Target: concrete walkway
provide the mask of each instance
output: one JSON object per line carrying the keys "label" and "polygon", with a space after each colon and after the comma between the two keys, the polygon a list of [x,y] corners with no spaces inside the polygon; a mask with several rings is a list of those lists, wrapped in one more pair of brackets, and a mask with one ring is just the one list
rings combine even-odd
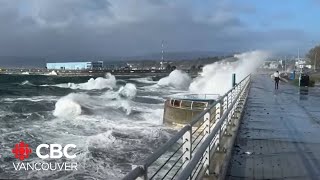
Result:
{"label": "concrete walkway", "polygon": [[279,84],[279,90],[274,90],[274,86],[273,82],[268,75],[254,75],[252,78],[252,83],[245,112],[234,148],[232,157],[227,174],[227,179],[311,179],[313,180],[320,179],[320,89],[316,88],[302,89],[286,84]]}

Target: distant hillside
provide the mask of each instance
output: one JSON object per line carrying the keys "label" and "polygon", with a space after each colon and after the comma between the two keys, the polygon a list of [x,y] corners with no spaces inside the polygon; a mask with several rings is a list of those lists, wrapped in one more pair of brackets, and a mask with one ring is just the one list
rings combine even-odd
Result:
{"label": "distant hillside", "polygon": [[0,56],[0,69],[1,67],[8,68],[22,68],[20,67],[29,68],[40,67],[44,67],[45,63],[45,58],[33,57],[23,57],[5,56]]}
{"label": "distant hillside", "polygon": [[[88,61],[103,61],[107,64],[111,62],[115,62],[124,63],[125,61],[144,60],[152,60],[157,61],[161,60],[161,53],[152,53],[154,54],[149,54],[138,56],[129,56],[117,57],[113,56],[99,57],[92,56],[72,57],[46,57],[48,58],[40,57],[29,57],[7,56],[0,56],[0,67],[11,68],[34,68],[32,67],[44,68],[47,62],[65,62]],[[189,60],[196,60],[210,57],[225,56],[232,54],[230,53],[217,52],[205,51],[199,51],[195,52],[168,52],[164,53],[164,61]]]}
{"label": "distant hillside", "polygon": [[[164,60],[190,60],[194,59],[210,57],[219,56],[225,56],[230,55],[230,53],[224,52],[205,51],[193,51],[191,52],[165,52],[164,55]],[[160,53],[151,53],[153,54],[148,54],[141,56],[128,57],[124,59],[131,60],[143,60],[141,59],[150,60],[161,60],[162,54]]]}

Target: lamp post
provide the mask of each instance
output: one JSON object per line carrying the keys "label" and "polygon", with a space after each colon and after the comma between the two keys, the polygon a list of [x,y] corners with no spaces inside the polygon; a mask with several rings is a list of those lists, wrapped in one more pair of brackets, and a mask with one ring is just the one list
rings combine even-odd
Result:
{"label": "lamp post", "polygon": [[316,51],[315,55],[314,68],[315,73],[316,71],[316,65],[317,57],[317,53]]}
{"label": "lamp post", "polygon": [[286,69],[287,63],[286,61],[287,59],[285,55],[284,66],[284,70],[286,73],[287,69],[287,67]]}
{"label": "lamp post", "polygon": [[303,70],[303,68],[301,64],[300,57],[300,48],[298,48],[298,62],[300,70],[300,76],[302,74]]}

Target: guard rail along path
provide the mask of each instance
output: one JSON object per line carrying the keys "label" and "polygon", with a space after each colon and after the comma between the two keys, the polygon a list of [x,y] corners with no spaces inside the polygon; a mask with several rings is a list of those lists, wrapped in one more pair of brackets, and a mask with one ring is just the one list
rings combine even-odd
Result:
{"label": "guard rail along path", "polygon": [[145,179],[177,179],[181,180],[192,179],[223,179],[226,172],[229,157],[226,152],[231,152],[238,127],[241,116],[245,105],[250,83],[250,75],[249,75],[218,99],[205,110],[193,118],[191,122],[185,126],[179,131],[167,142],[150,156],[140,165],[135,166],[131,172],[124,177],[124,180]]}

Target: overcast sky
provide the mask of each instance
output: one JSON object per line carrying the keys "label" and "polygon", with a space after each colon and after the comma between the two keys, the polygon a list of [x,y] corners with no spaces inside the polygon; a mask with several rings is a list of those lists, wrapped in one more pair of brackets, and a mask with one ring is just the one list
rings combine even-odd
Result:
{"label": "overcast sky", "polygon": [[165,40],[165,47],[167,51],[216,51],[220,52],[243,51],[257,49],[265,49],[277,52],[296,52],[299,47],[302,52],[319,42],[320,36],[320,3],[316,0],[186,0],[0,0],[0,56],[34,56],[57,57],[74,56],[78,57],[85,56],[127,56],[140,55],[148,53],[155,53],[160,51],[161,41]]}

